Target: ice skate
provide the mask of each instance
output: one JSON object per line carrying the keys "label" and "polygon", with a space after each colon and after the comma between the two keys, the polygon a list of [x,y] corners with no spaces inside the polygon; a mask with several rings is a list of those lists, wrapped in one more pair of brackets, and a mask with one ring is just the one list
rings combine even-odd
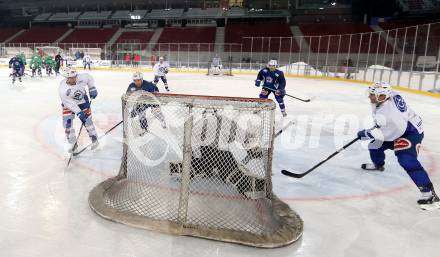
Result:
{"label": "ice skate", "polygon": [[420,208],[424,210],[430,210],[439,209],[440,207],[440,202],[439,198],[434,192],[430,191],[431,192],[423,192],[421,198],[416,202],[418,203]]}
{"label": "ice skate", "polygon": [[91,148],[92,151],[96,150],[99,146],[99,141],[98,140],[94,140],[92,143]]}
{"label": "ice skate", "polygon": [[384,171],[384,167],[382,166],[375,166],[377,165],[370,163],[366,163],[368,164],[362,164],[361,167],[362,169],[372,171],[378,171],[382,172]]}

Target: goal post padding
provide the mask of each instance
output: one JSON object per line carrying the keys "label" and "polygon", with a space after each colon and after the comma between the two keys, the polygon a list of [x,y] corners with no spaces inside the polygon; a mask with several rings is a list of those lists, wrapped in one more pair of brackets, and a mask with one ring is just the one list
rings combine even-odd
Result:
{"label": "goal post padding", "polygon": [[[165,94],[141,94],[122,95],[123,129],[124,139],[122,160],[119,174],[102,182],[91,191],[89,201],[91,208],[102,217],[128,225],[178,235],[186,235],[267,248],[279,247],[293,243],[302,236],[303,224],[301,218],[272,192],[272,164],[275,103],[270,100],[224,97]],[[143,133],[146,126],[149,133]]]}

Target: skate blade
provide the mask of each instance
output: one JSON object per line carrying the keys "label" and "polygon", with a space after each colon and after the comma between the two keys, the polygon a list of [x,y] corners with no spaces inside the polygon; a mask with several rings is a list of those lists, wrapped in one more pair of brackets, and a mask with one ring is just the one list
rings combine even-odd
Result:
{"label": "skate blade", "polygon": [[382,172],[386,169],[384,167],[378,168],[372,168],[364,167],[364,163],[362,166],[361,164],[361,169],[367,171],[378,172]]}
{"label": "skate blade", "polygon": [[381,169],[362,169],[362,170],[374,172],[382,172],[385,170]]}
{"label": "skate blade", "polygon": [[100,150],[101,148],[99,143],[98,145],[90,148],[90,149],[92,152],[96,152]]}
{"label": "skate blade", "polygon": [[440,202],[434,202],[436,203],[428,204],[423,204],[419,205],[422,210],[431,211],[431,210],[440,209]]}

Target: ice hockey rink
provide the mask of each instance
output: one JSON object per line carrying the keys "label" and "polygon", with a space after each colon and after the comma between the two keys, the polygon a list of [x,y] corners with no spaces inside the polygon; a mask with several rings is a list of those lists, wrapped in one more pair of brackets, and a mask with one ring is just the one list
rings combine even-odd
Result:
{"label": "ice hockey rink", "polygon": [[[288,117],[283,120],[277,108],[276,125],[277,130],[290,120],[296,123],[275,140],[273,168],[274,192],[304,219],[304,232],[302,238],[292,245],[275,249],[262,249],[184,236],[177,237],[130,227],[103,219],[89,209],[88,198],[90,190],[100,182],[118,173],[122,155],[122,126],[118,128],[101,141],[100,149],[94,153],[87,151],[73,160],[69,168],[65,169],[67,157],[58,89],[60,78],[27,78],[13,87],[8,77],[9,69],[0,68],[0,99],[2,106],[0,111],[1,165],[2,178],[0,182],[0,256],[17,257],[105,257],[139,257],[143,256],[160,257],[253,257],[262,256],[281,257],[294,256],[309,257],[322,256],[391,257],[440,256],[437,244],[440,237],[440,210],[423,211],[415,204],[420,194],[404,170],[399,166],[392,152],[387,153],[386,171],[382,173],[361,171],[360,164],[370,160],[365,145],[357,143],[302,179],[287,178],[280,173],[281,168],[303,172],[331,154],[339,147],[353,139],[359,129],[371,126],[371,112],[366,93],[366,85],[339,81],[298,78],[287,78],[287,92],[299,97],[314,99],[308,104],[285,97]],[[255,75],[238,75],[231,77],[214,77],[203,74],[169,72],[169,84],[173,93],[248,97],[257,97],[260,89],[254,86]],[[121,97],[131,80],[131,72],[103,71],[92,71],[99,94],[92,104],[93,118],[100,135],[121,120]],[[429,172],[435,186],[440,190],[440,131],[440,99],[406,92],[402,92],[409,105],[424,118],[425,136],[420,156],[422,163]],[[143,77],[150,81],[153,75],[146,71]],[[82,144],[89,142],[84,135]],[[77,118],[74,125],[79,128],[79,122]],[[162,83],[158,89],[164,90]]]}

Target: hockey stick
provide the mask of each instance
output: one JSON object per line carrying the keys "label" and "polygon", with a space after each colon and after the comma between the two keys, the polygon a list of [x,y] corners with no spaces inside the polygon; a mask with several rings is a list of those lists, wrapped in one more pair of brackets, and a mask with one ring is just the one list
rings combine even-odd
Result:
{"label": "hockey stick", "polygon": [[72,153],[70,155],[69,159],[67,163],[66,168],[68,168],[73,156],[74,156],[74,150],[77,148],[78,144],[78,140],[81,134],[82,130],[84,126],[84,124],[83,122],[80,128],[79,133],[76,139],[76,141],[72,149]]}
{"label": "hockey stick", "polygon": [[[78,145],[78,141],[81,134],[82,130],[84,126],[84,123],[82,123],[82,124],[79,131],[78,135],[76,139],[76,141],[73,148],[72,149],[72,153],[70,155],[69,159],[67,163],[66,168],[68,168],[73,156],[74,156],[74,151],[77,147]],[[90,101],[89,108],[91,107],[92,101]]]}
{"label": "hockey stick", "polygon": [[[287,94],[285,94],[285,95],[300,101],[305,102],[309,102],[312,100],[310,99],[304,99],[300,98]],[[277,91],[275,90],[267,87],[263,87],[263,89],[265,89],[275,93]]]}
{"label": "hockey stick", "polygon": [[351,145],[359,140],[359,138],[356,138],[354,139],[332,154],[324,160],[320,162],[314,166],[310,169],[303,173],[294,173],[286,170],[282,170],[281,173],[284,175],[291,177],[297,178],[301,178],[308,174],[335,156]]}
{"label": "hockey stick", "polygon": [[274,136],[275,139],[277,137],[282,133],[289,127],[295,123],[291,121],[289,121],[289,123],[284,127],[277,132]]}
{"label": "hockey stick", "polygon": [[[99,138],[98,136],[98,140],[99,140],[108,134],[117,127],[124,122],[122,121],[119,122],[119,123],[114,126],[102,135]],[[77,152],[75,152],[74,151],[73,156],[77,156],[83,152],[89,147],[93,144],[93,143],[94,142],[90,143]]]}

